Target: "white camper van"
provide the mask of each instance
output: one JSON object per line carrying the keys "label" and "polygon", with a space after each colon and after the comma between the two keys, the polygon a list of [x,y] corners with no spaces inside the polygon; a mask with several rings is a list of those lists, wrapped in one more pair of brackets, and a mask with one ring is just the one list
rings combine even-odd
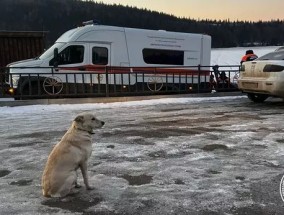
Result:
{"label": "white camper van", "polygon": [[[164,83],[178,82],[174,76],[166,76],[167,73],[186,73],[181,79],[179,75],[179,83],[201,83],[208,84],[210,73],[211,36],[200,34],[170,32],[162,30],[150,30],[98,25],[89,23],[85,25],[68,31],[58,38],[54,45],[37,58],[13,63],[9,65],[11,91],[18,92],[28,89],[29,92],[34,91],[38,91],[40,87],[44,93],[51,94],[59,94],[65,90],[62,90],[66,83],[76,85],[82,84],[95,85],[111,84],[122,85],[126,83],[130,85],[134,85],[140,83],[146,83],[148,88],[157,92]],[[117,72],[120,76],[116,77]],[[151,83],[155,84],[154,88]]]}

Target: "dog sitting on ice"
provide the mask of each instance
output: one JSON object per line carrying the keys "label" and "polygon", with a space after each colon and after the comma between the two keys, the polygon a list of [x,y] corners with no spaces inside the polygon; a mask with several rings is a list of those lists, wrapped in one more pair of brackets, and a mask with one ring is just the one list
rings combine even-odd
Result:
{"label": "dog sitting on ice", "polygon": [[93,188],[89,184],[88,179],[87,166],[87,162],[92,152],[92,139],[93,129],[100,128],[106,123],[97,119],[93,114],[87,113],[82,113],[77,116],[74,120],[71,126],[62,138],[60,142],[55,145],[48,158],[42,177],[42,189],[44,197],[63,197],[69,194],[76,185],[77,187],[77,174],[76,170],[80,168],[86,188],[89,190]]}

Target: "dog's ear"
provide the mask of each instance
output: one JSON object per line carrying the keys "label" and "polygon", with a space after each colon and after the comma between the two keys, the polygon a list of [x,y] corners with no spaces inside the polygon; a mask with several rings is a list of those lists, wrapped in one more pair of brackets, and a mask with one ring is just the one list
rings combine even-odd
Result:
{"label": "dog's ear", "polygon": [[79,123],[82,123],[84,121],[84,117],[82,116],[78,116],[73,120]]}

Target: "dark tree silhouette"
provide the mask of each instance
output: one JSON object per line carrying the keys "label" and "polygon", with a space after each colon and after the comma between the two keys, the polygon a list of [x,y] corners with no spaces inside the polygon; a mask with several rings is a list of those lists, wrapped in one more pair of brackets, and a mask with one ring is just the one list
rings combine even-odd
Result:
{"label": "dark tree silhouette", "polygon": [[94,19],[100,20],[101,24],[127,27],[131,27],[149,29],[161,29],[171,31],[198,33],[204,33],[212,36],[212,47],[221,47],[275,45],[283,45],[284,41],[283,32],[284,34],[284,24],[283,20],[272,20],[268,22],[247,22],[239,21],[231,22],[228,20],[197,20],[189,18],[181,18],[166,14],[133,7],[118,5],[106,5],[100,2],[73,0],[0,0],[1,11],[0,16],[0,30],[13,31],[48,31],[47,38],[47,46],[53,43],[61,34],[70,29],[79,26],[84,21]]}

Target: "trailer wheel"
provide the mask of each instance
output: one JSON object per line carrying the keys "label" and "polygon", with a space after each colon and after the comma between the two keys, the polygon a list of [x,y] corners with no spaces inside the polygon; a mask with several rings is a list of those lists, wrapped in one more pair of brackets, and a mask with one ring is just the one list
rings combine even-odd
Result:
{"label": "trailer wheel", "polygon": [[44,79],[43,84],[43,88],[46,93],[50,95],[55,95],[59,94],[62,90],[63,89],[63,85],[62,81],[59,77],[53,76],[49,77],[48,77]]}
{"label": "trailer wheel", "polygon": [[163,79],[160,77],[154,76],[149,78],[148,79],[147,86],[149,90],[153,91],[154,92],[160,91],[162,89],[163,85]]}

